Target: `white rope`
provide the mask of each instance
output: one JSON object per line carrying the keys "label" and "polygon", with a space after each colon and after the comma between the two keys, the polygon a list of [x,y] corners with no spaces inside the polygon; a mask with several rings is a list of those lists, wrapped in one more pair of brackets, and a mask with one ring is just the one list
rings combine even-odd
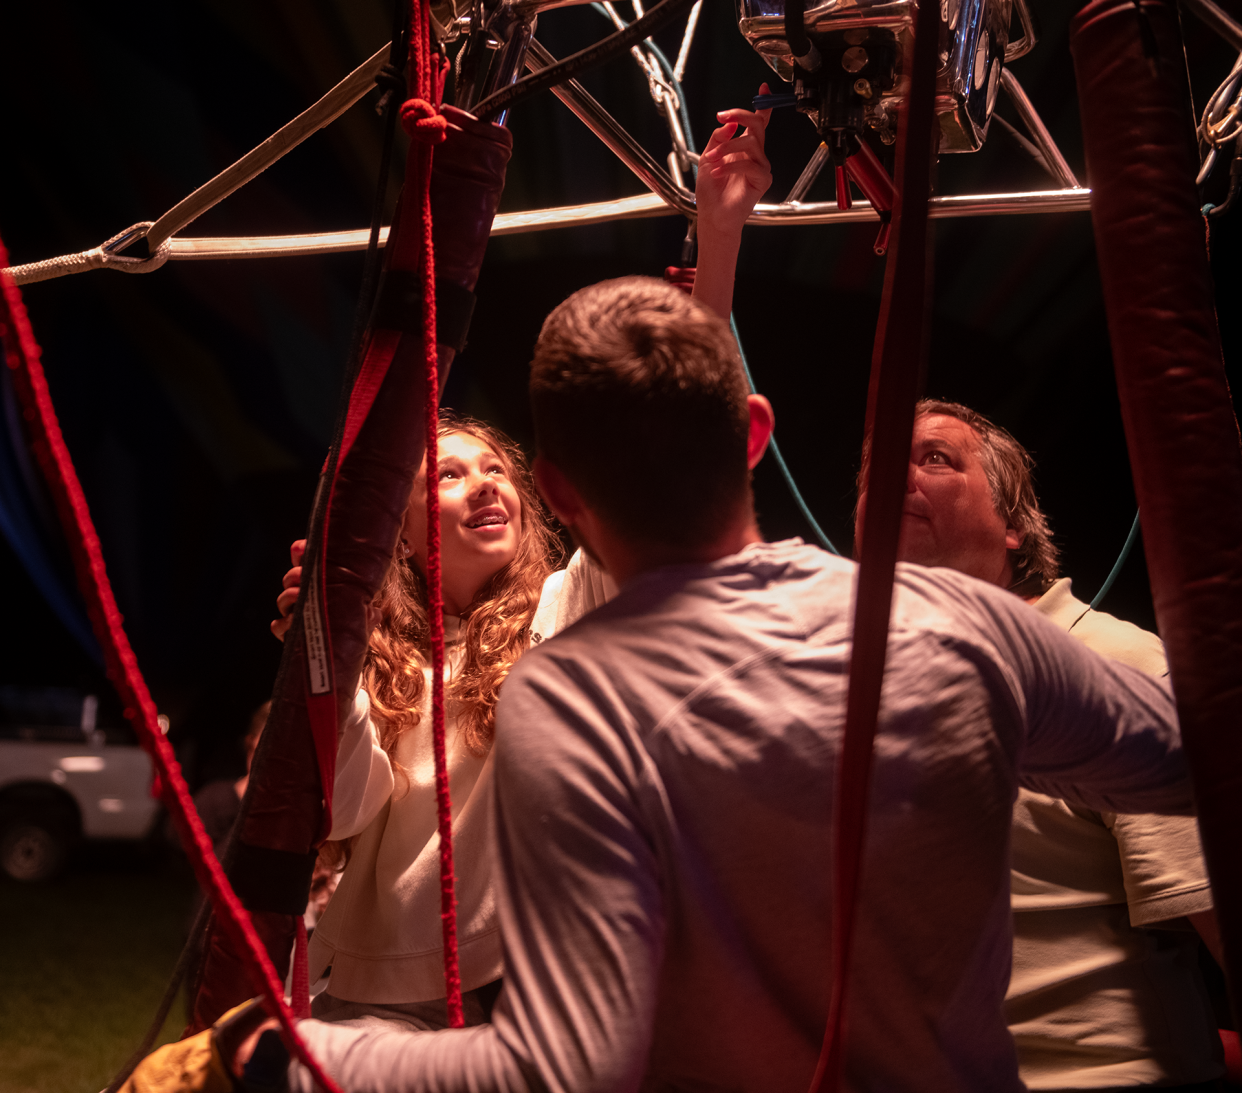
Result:
{"label": "white rope", "polygon": [[[216,204],[247,183],[309,137],[336,119],[369,91],[388,54],[389,46],[384,46],[313,105],[251,151],[153,222],[147,220],[124,230],[102,244],[85,251],[9,268],[9,272],[17,284],[27,284],[100,268],[109,268],[131,273],[147,273],[159,268],[175,254],[177,244],[170,238]],[[121,251],[143,238],[147,238],[150,257],[141,258],[124,255]]]}
{"label": "white rope", "polygon": [[[369,228],[349,231],[290,235],[187,238],[167,240],[167,260],[204,260],[300,256],[363,250],[368,245]],[[491,234],[498,236],[666,215],[685,215],[652,192],[613,201],[497,215]],[[1046,191],[932,197],[928,214],[934,219],[979,216],[1088,212],[1090,191],[1082,188]],[[758,204],[748,223],[759,226],[816,225],[878,220],[878,216],[868,203],[860,203],[843,212],[835,203]],[[19,285],[103,266],[143,273],[164,263],[162,258],[116,262],[120,256],[101,256],[102,247],[92,251],[3,270]],[[381,228],[380,245],[386,244],[388,228]]]}
{"label": "white rope", "polygon": [[131,226],[99,246],[86,251],[10,268],[8,271],[18,285],[51,279],[96,268],[110,268],[129,273],[145,273],[154,271],[164,265],[172,256],[173,246],[167,239],[157,248],[155,253],[145,258],[132,257],[112,251],[125,247],[148,235],[153,223],[147,220]]}
{"label": "white rope", "polygon": [[[169,261],[286,257],[365,250],[369,242],[369,229],[286,235],[219,237],[176,237],[165,241],[153,259],[139,259],[106,253],[107,247],[151,227],[148,221],[128,229],[99,248],[10,268],[5,271],[19,286],[98,268],[113,268],[132,273],[150,272]],[[583,226],[620,220],[672,215],[678,212],[652,192],[627,198],[584,205],[557,207],[497,215],[491,235],[502,236],[570,226]],[[380,230],[380,246],[387,244],[388,227]]]}
{"label": "white rope", "polygon": [[148,235],[150,245],[159,245],[185,227],[203,213],[247,183],[313,134],[333,121],[360,99],[374,86],[374,78],[386,61],[390,48],[386,45],[334,87],[317,102],[235,163],[168,211],[155,222]]}

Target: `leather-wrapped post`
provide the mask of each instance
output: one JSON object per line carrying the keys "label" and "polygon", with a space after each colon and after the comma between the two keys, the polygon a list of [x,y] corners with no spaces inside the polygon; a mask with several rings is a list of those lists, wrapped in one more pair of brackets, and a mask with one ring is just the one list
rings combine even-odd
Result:
{"label": "leather-wrapped post", "polygon": [[433,228],[437,279],[452,281],[471,292],[476,287],[490,231],[500,200],[506,169],[512,150],[512,135],[507,129],[490,122],[479,121],[471,115],[452,106],[444,106],[441,111],[448,123],[446,141],[436,147],[431,189],[431,200],[434,213]]}
{"label": "leather-wrapped post", "polygon": [[1236,1015],[1242,976],[1242,872],[1237,869],[1237,848],[1242,842],[1242,566],[1242,445],[1226,379],[1205,242],[1205,227],[1196,196],[1197,149],[1177,9],[1161,0],[1093,0],[1072,20],[1071,39],[1081,110],[1094,229],[1120,398],[1158,625],[1167,648],[1171,676],[1194,783],[1201,834],[1220,923]]}
{"label": "leather-wrapped post", "polygon": [[[412,323],[399,306],[419,261],[418,224],[403,225],[399,212],[385,257],[387,281],[402,293],[380,301],[368,333],[363,367],[349,397],[349,421],[334,481],[320,484],[330,491],[322,556],[324,600],[337,719],[352,707],[368,643],[367,607],[379,590],[391,561],[425,446],[423,419],[426,390],[421,312]],[[287,975],[297,916],[306,903],[315,849],[324,836],[325,799],[330,806],[330,787],[323,787],[307,695],[307,647],[321,641],[305,621],[309,609],[300,602],[277,681],[272,710],[252,766],[238,848],[229,875],[281,975]],[[448,107],[446,139],[434,149],[431,191],[437,283],[467,320],[476,285],[513,141],[508,131]],[[212,929],[190,1029],[203,1029],[254,991],[224,932]],[[449,332],[452,344],[437,346],[442,381],[458,345],[464,341],[464,323],[459,319]],[[377,356],[389,357],[377,388],[366,389]],[[303,601],[316,582],[309,575],[303,579]]]}

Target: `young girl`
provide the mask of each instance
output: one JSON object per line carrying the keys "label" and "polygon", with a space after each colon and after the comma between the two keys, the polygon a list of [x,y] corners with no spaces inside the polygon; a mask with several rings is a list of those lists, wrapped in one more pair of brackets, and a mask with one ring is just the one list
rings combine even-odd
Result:
{"label": "young girl", "polygon": [[[314,1015],[325,1020],[388,1019],[423,1028],[445,1027],[446,1015],[440,912],[439,854],[430,717],[430,656],[425,573],[425,467],[416,481],[396,559],[376,602],[377,619],[352,717],[341,727],[330,838],[347,862],[336,892],[311,937],[311,982],[329,971],[328,987],[315,999]],[[488,425],[443,413],[438,433],[443,603],[446,643],[446,748],[452,801],[460,966],[467,1023],[486,1020],[503,968],[486,834],[493,716],[500,683],[530,642],[551,635],[559,615],[577,617],[606,599],[611,590],[601,572],[577,555],[568,570],[552,572],[561,555],[519,450]],[[278,605],[285,616],[296,600],[300,567],[288,573]],[[282,618],[272,626],[281,636],[288,625]]]}
{"label": "young girl", "polygon": [[[425,567],[425,468],[416,482],[395,564],[377,601],[378,616],[352,718],[341,728],[330,840],[348,842],[348,861],[341,881],[310,942],[311,982],[327,970],[330,982],[314,1002],[314,1016],[331,1021],[397,1020],[425,1030],[447,1025],[441,939],[438,842],[429,705],[430,679]],[[460,967],[467,1024],[486,1021],[503,969],[487,836],[493,717],[499,686],[522,652],[611,598],[616,586],[579,551],[564,570],[553,572],[560,544],[550,530],[520,452],[503,434],[481,423],[444,415],[440,426],[439,470],[447,700],[446,746],[452,802]],[[721,122],[700,159],[697,300],[728,317],[741,227],[772,180],[763,147],[768,111],[729,110],[717,115]],[[287,616],[297,599],[299,544],[278,605]],[[280,637],[289,625],[283,618],[272,625]]]}

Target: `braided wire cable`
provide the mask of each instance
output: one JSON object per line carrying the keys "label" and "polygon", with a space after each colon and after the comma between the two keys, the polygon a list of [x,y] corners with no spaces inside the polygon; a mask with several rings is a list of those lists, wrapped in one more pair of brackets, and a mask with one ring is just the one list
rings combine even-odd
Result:
{"label": "braided wire cable", "polygon": [[1219,150],[1225,145],[1236,140],[1242,132],[1242,53],[1240,53],[1230,72],[1206,103],[1197,128],[1202,162],[1196,181],[1200,186],[1205,182],[1213,167]]}

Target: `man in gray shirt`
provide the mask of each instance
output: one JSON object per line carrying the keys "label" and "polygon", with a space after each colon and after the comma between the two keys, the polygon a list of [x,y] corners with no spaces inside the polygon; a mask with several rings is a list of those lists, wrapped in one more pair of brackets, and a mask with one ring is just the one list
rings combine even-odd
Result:
{"label": "man in gray shirt", "polygon": [[[755,522],[749,478],[772,432],[771,406],[748,391],[725,323],[671,287],[636,277],[583,289],[549,316],[536,349],[530,382],[540,453],[535,472],[551,508],[622,587],[617,598],[525,655],[504,686],[494,747],[496,862],[506,973],[491,1025],[428,1034],[300,1022],[307,1043],[346,1091],[803,1091],[814,1068],[826,1019],[830,974],[832,790],[845,706],[855,565],[797,542],[763,544]],[[1001,1010],[1009,966],[1008,849],[1010,814],[1019,783],[1097,809],[1184,813],[1192,807],[1170,695],[1161,683],[1095,656],[1002,590],[945,570],[899,565],[878,734],[847,1028],[847,1083],[852,1090],[1018,1092],[1022,1088]],[[310,1092],[309,1074],[293,1064],[290,1087]]]}

